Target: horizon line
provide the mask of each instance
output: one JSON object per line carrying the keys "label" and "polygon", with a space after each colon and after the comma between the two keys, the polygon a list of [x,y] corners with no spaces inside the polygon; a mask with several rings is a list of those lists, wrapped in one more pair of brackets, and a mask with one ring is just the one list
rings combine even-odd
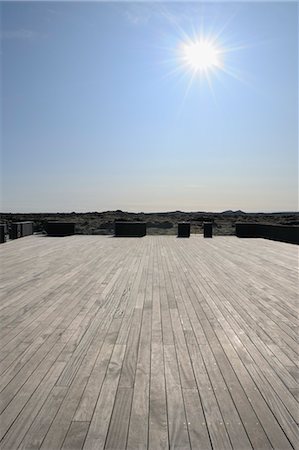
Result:
{"label": "horizon line", "polygon": [[32,212],[27,212],[5,211],[7,212],[0,211],[0,214],[55,214],[90,214],[97,213],[95,214],[112,213],[116,213],[139,214],[168,214],[179,213],[190,214],[194,213],[203,214],[221,214],[230,212],[235,213],[239,212],[245,214],[298,214],[299,211],[286,210],[268,211],[260,211],[262,210],[254,211],[245,211],[240,209],[234,210],[229,209],[220,211],[211,211],[193,210],[185,211],[183,210],[155,211],[146,212],[142,211],[129,211],[118,209],[114,210],[90,211],[50,211]]}

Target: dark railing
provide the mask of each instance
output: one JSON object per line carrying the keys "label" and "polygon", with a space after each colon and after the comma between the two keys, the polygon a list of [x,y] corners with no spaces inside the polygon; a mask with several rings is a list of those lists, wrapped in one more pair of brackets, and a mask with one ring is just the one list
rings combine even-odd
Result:
{"label": "dark railing", "polygon": [[7,225],[5,224],[0,224],[0,243],[4,243],[6,240],[7,229]]}
{"label": "dark railing", "polygon": [[288,243],[299,244],[299,226],[277,225],[270,224],[250,223],[236,223],[236,236],[242,238],[264,238]]}
{"label": "dark railing", "polygon": [[10,227],[10,231],[9,235],[10,239],[14,239],[21,238],[22,236],[22,229],[21,222],[14,222],[16,223],[12,223]]}
{"label": "dark railing", "polygon": [[146,235],[146,223],[144,222],[124,222],[117,221],[115,224],[114,228],[115,234],[114,232],[115,237],[142,237]]}
{"label": "dark railing", "polygon": [[34,234],[33,233],[33,222],[15,222],[11,224],[10,229],[10,239],[15,239]]}
{"label": "dark railing", "polygon": [[21,222],[22,228],[22,237],[26,236],[34,234],[33,233],[33,222],[26,221],[28,222]]}
{"label": "dark railing", "polygon": [[75,233],[75,223],[69,222],[47,222],[45,225],[45,230],[49,236],[67,236],[74,235]]}

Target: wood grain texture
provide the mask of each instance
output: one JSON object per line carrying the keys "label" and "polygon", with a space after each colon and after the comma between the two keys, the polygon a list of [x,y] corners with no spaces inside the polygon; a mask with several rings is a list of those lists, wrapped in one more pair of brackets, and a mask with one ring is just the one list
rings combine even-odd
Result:
{"label": "wood grain texture", "polygon": [[220,237],[209,239],[191,235],[190,239],[178,239],[173,236],[147,236],[143,238],[114,238],[107,236],[74,236],[59,238],[31,236],[1,245],[0,304],[1,323],[0,332],[0,447],[4,450],[25,449],[29,450],[90,449],[126,450],[204,449],[296,449],[299,440],[298,375],[298,247],[289,244],[259,239],[240,239],[233,237]]}

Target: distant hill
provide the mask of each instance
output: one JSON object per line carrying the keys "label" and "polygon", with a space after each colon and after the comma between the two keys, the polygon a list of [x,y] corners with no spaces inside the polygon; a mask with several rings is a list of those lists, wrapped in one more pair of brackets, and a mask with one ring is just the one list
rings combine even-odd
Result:
{"label": "distant hill", "polygon": [[231,215],[229,216],[234,215],[238,216],[241,215],[246,215],[246,213],[241,210],[235,210],[237,211],[230,210],[226,210],[219,214],[226,215]]}
{"label": "distant hill", "polygon": [[0,213],[0,223],[6,223],[9,227],[12,222],[23,221],[34,221],[34,232],[42,232],[47,221],[57,220],[76,223],[76,234],[105,234],[110,235],[114,233],[114,224],[116,220],[127,221],[143,221],[148,223],[148,234],[171,234],[175,235],[177,232],[177,224],[181,222],[190,222],[192,227],[192,234],[201,234],[203,231],[203,222],[207,221],[214,223],[213,234],[218,235],[235,235],[235,225],[237,221],[251,221],[261,223],[296,225],[299,221],[299,212],[253,213],[246,213],[241,210],[226,210],[220,213],[199,211],[195,212],[174,211],[166,212],[146,213],[142,212],[138,213],[126,212],[119,209],[114,211],[78,213],[79,212],[65,213]]}

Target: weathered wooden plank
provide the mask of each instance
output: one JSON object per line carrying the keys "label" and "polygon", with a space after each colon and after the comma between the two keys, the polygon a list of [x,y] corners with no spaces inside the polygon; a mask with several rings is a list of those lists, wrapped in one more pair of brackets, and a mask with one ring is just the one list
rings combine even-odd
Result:
{"label": "weathered wooden plank", "polygon": [[88,379],[89,378],[93,367],[97,358],[100,348],[95,349],[95,347],[91,346],[86,354],[81,366],[70,386],[57,414],[54,419],[48,432],[44,440],[41,448],[45,449],[52,448],[60,448],[62,445],[72,421]]}
{"label": "weathered wooden plank", "polygon": [[54,363],[56,362],[57,356],[65,344],[57,343],[52,349],[44,360],[39,364],[37,368],[30,373],[31,377],[27,379],[23,386],[19,388],[16,378],[8,386],[1,394],[1,402],[2,412],[0,416],[0,421],[1,425],[0,432],[1,439],[7,431],[12,423],[18,415],[32,395]]}
{"label": "weathered wooden plank", "polygon": [[233,237],[217,237],[211,241],[195,235],[184,241],[171,236],[147,236],[142,239],[113,239],[103,236],[74,236],[62,239],[31,236],[0,247],[0,254],[6,261],[0,276],[0,307],[3,326],[0,331],[0,380],[2,413],[0,430],[2,435],[1,448],[37,449],[80,448],[147,448],[151,449],[180,448],[246,449],[296,448],[298,437],[298,383],[297,246],[263,240],[240,240]]}
{"label": "weathered wooden plank", "polygon": [[62,449],[63,450],[81,450],[83,446],[84,442],[89,426],[89,422],[72,422],[70,427],[63,444]]}
{"label": "weathered wooden plank", "polygon": [[149,415],[149,448],[154,449],[163,449],[168,448],[168,433],[167,412],[166,395],[165,380],[163,347],[161,342],[153,342],[151,352],[150,394]]}
{"label": "weathered wooden plank", "polygon": [[165,376],[166,384],[167,406],[169,441],[170,448],[190,449],[191,446],[189,438],[187,422],[179,375],[178,365],[174,345],[164,345]]}
{"label": "weathered wooden plank", "polygon": [[125,352],[125,346],[116,344],[114,349],[100,395],[98,399],[87,436],[84,446],[84,449],[103,449],[105,444],[106,439],[113,409],[114,401],[116,393]]}
{"label": "weathered wooden plank", "polygon": [[191,445],[191,448],[201,450],[199,449],[206,450],[212,449],[211,443],[207,426],[205,419],[203,410],[198,390],[196,389],[182,389],[183,395],[186,412],[187,421]]}
{"label": "weathered wooden plank", "polygon": [[131,413],[128,436],[127,448],[133,450],[137,448],[147,448],[148,444],[148,428],[149,406],[149,392],[150,370],[150,365],[151,355],[150,351],[151,339],[151,311],[147,309],[143,311],[143,313],[139,346],[134,387]]}
{"label": "weathered wooden plank", "polygon": [[[237,391],[235,387],[231,391],[231,395],[236,397],[234,400],[238,408],[239,413],[244,417],[244,423],[248,433],[253,443],[260,448],[267,448],[269,445],[269,441],[262,437],[263,432],[256,417],[251,415],[251,419],[246,417],[252,408],[247,406],[241,407],[240,401],[242,398],[242,392],[239,391],[237,397],[233,394]],[[206,333],[209,337],[208,341],[212,344],[213,348],[216,353],[216,358],[220,366],[222,371],[228,379],[228,385],[230,388],[232,381],[235,385],[235,376],[232,377],[232,373],[225,359],[222,355],[223,351],[213,336],[213,328],[217,334],[220,333],[220,327],[218,322],[217,324],[212,320],[213,316],[210,315],[210,321],[203,320],[202,323]],[[196,287],[197,280],[195,277],[192,281]],[[258,404],[263,404],[262,398],[259,398]],[[210,297],[209,305],[213,304],[213,299]],[[231,362],[236,360],[236,358],[228,358]],[[284,437],[280,433],[280,437],[284,442]],[[201,315],[205,316],[205,311],[202,311]],[[260,420],[263,421],[264,416],[260,416]],[[202,281],[200,285],[202,287],[205,283]],[[221,343],[223,339],[223,334],[220,341]],[[276,427],[279,435],[279,428]],[[283,444],[288,445],[286,441]],[[248,382],[244,385],[247,386]],[[238,364],[239,360],[237,360]],[[246,400],[248,404],[248,400]]]}
{"label": "weathered wooden plank", "polygon": [[35,450],[39,449],[51,425],[55,416],[56,415],[67,392],[67,387],[54,387],[51,392],[48,398],[47,398],[38,414],[35,418],[27,432],[18,448],[21,450]]}
{"label": "weathered wooden plank", "polygon": [[[59,363],[54,363],[46,376],[42,381],[37,389],[31,396],[29,400],[8,431],[1,443],[2,449],[17,448],[34,420],[37,414],[43,405],[63,369],[64,363]],[[3,414],[1,421],[1,428],[6,425],[6,418]],[[10,416],[8,420],[10,421]]]}
{"label": "weathered wooden plank", "polygon": [[133,394],[133,388],[119,388],[116,393],[114,406],[109,428],[105,445],[105,449],[109,450],[126,448],[127,439],[130,416],[131,407]]}
{"label": "weathered wooden plank", "polygon": [[104,343],[99,354],[86,386],[75,413],[74,420],[79,421],[90,421],[103,383],[110,360],[113,350],[113,344]]}
{"label": "weathered wooden plank", "polygon": [[209,378],[209,375],[204,364],[197,342],[193,333],[191,332],[187,332],[186,337],[196,379],[203,410],[213,448],[230,449],[232,448],[226,427],[214,391]]}

